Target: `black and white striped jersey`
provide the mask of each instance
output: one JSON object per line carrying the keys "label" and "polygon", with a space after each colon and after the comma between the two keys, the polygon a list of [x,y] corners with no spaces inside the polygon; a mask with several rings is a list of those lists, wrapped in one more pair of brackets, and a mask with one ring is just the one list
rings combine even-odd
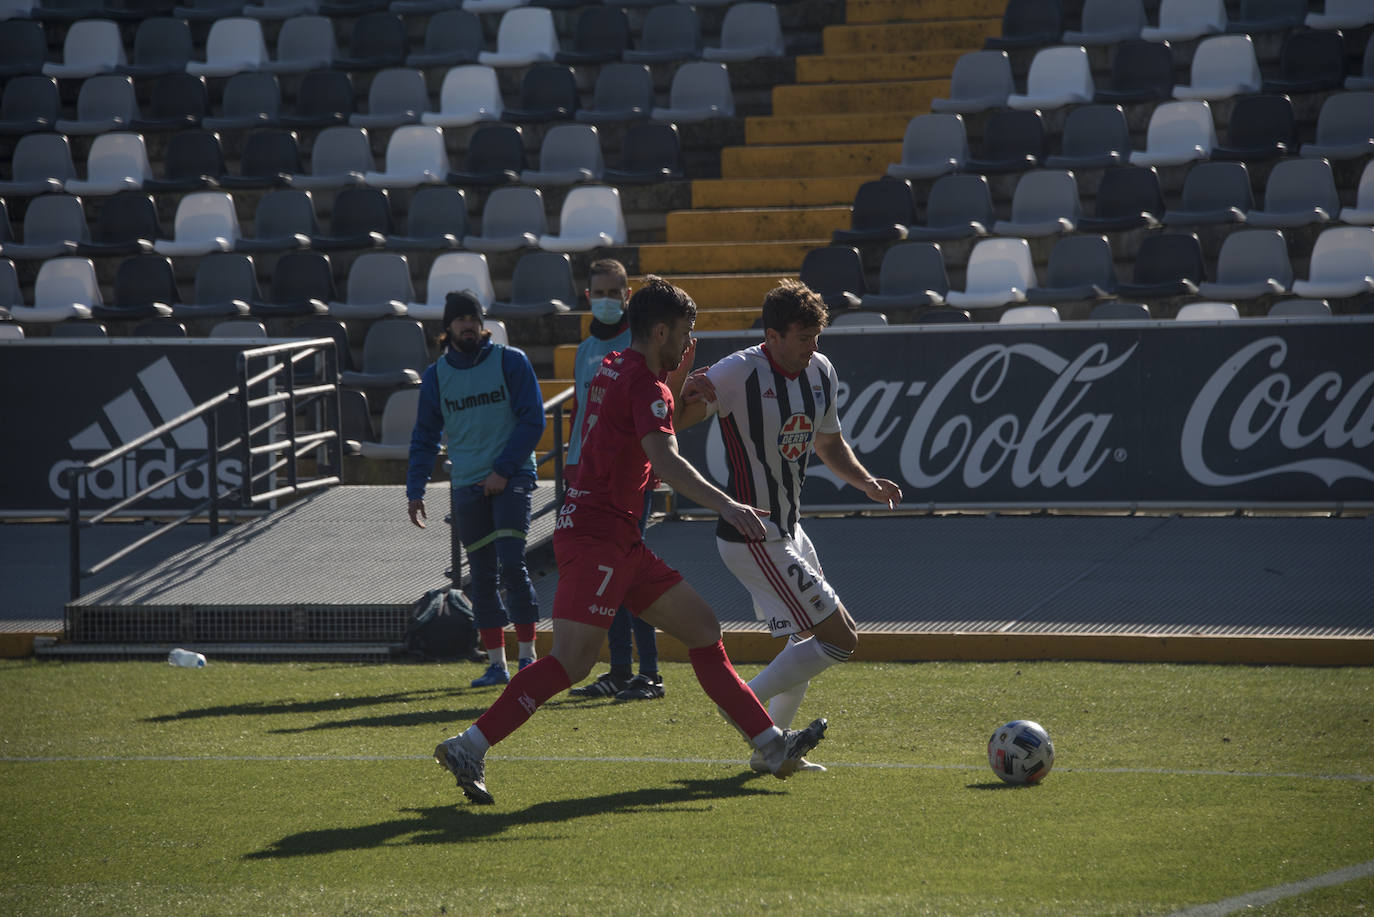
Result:
{"label": "black and white striped jersey", "polygon": [[[787,375],[770,360],[765,345],[755,345],[727,356],[710,367],[707,374],[718,396],[712,407],[718,416],[728,469],[727,492],[738,502],[768,510],[777,533],[793,536],[799,517],[801,491],[816,434],[841,432],[836,406],[838,379],[832,364],[822,353],[815,353],[806,369],[796,376]],[[731,525],[719,523],[716,534],[730,542],[744,539]]]}

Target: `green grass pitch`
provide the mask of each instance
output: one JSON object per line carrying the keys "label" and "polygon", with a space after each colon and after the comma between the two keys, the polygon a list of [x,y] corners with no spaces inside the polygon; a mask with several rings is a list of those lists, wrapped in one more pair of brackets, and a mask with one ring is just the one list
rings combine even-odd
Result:
{"label": "green grass pitch", "polygon": [[[1164,915],[1374,862],[1374,670],[1067,663],[850,664],[830,669],[814,682],[801,716],[827,715],[831,732],[812,757],[831,769],[782,782],[747,771],[747,749],[700,691],[685,664],[666,665],[667,698],[626,704],[556,698],[489,757],[487,776],[496,806],[472,807],[430,757],[435,742],[467,725],[496,697],[495,689],[467,689],[476,665],[231,664],[213,660],[201,671],[155,663],[0,662],[0,914],[579,915],[719,914]],[[1058,750],[1054,769],[1041,787],[1005,788],[987,768],[984,746],[992,729],[1012,718],[1036,719],[1049,729]],[[1374,907],[1374,878],[1367,869],[1352,881],[1290,893],[1244,913],[1351,915]]]}

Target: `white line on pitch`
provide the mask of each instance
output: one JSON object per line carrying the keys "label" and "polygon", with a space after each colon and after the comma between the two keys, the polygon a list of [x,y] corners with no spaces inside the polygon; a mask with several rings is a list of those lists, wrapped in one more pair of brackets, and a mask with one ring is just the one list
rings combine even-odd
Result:
{"label": "white line on pitch", "polygon": [[1313,890],[1337,885],[1374,875],[1374,860],[1366,862],[1295,882],[1272,887],[1215,902],[1177,911],[1170,917],[1223,917],[1241,910],[1265,905],[1282,899],[1299,895]]}

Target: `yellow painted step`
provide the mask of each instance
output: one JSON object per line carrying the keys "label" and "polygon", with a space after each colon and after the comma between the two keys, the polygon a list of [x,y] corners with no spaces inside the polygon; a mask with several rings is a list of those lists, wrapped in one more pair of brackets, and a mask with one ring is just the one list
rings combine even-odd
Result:
{"label": "yellow painted step", "polygon": [[905,112],[874,113],[776,117],[746,117],[746,143],[750,145],[768,145],[901,140],[911,115]]}
{"label": "yellow painted step", "polygon": [[974,48],[899,53],[877,54],[834,54],[798,56],[796,63],[797,83],[807,83],[886,81],[940,78],[948,78],[960,56]]}
{"label": "yellow painted step", "polygon": [[761,301],[759,307],[704,309],[699,311],[695,327],[695,331],[727,331],[749,329],[761,314]]}
{"label": "yellow painted step", "polygon": [[850,114],[868,112],[896,112],[910,116],[928,111],[932,98],[950,96],[950,82],[948,78],[920,80],[898,80],[886,82],[866,82],[780,85],[773,89],[773,115],[794,117],[824,114]]}
{"label": "yellow painted step", "polygon": [[[779,272],[755,274],[718,274],[676,275],[672,281],[690,294],[700,310],[735,309],[760,310],[764,295],[784,277],[796,277],[794,272]],[[638,283],[638,277],[631,282]]]}
{"label": "yellow painted step", "polygon": [[[901,160],[901,142],[897,140],[885,142],[789,145],[757,147],[728,147],[721,151],[722,176],[734,178],[781,176],[870,175],[877,177],[885,171],[888,165]],[[797,236],[781,236],[778,238],[793,238]]]}
{"label": "yellow painted step", "polygon": [[639,248],[639,265],[642,272],[660,274],[670,280],[677,273],[798,271],[806,252],[829,243],[829,235],[822,238],[802,240],[721,243],[713,242],[645,245]]}
{"label": "yellow painted step", "polygon": [[872,175],[835,177],[740,179],[720,179],[698,180],[692,182],[692,206],[696,208],[811,206],[852,202],[858,187]]}
{"label": "yellow painted step", "polygon": [[560,378],[571,379],[575,376],[576,353],[579,344],[562,344],[554,346],[553,357],[553,366],[555,375]]}
{"label": "yellow painted step", "polygon": [[725,210],[669,212],[666,218],[666,238],[669,243],[742,241],[765,241],[828,238],[835,229],[846,228],[850,225],[850,206],[829,206],[806,209],[778,209],[748,208]]}
{"label": "yellow painted step", "polygon": [[[572,374],[566,376],[539,380],[542,400],[546,402],[574,384]],[[584,317],[584,326],[590,322],[591,316],[588,312]],[[587,333],[584,329],[583,336]]]}
{"label": "yellow painted step", "polygon": [[907,53],[918,51],[953,49],[971,50],[981,48],[985,38],[1001,35],[1001,18],[973,18],[932,22],[901,22],[893,23],[825,26],[822,32],[822,47],[826,54]]}
{"label": "yellow painted step", "polygon": [[846,22],[851,24],[868,23],[882,23],[906,20],[958,19],[973,17],[1000,18],[1003,14],[1007,0],[847,0],[845,14]]}

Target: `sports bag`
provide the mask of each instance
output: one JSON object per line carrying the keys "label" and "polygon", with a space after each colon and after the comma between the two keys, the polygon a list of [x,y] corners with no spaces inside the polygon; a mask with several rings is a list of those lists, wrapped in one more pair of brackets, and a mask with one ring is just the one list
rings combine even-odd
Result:
{"label": "sports bag", "polygon": [[407,653],[424,660],[454,661],[474,658],[478,648],[478,635],[472,608],[461,591],[450,587],[440,587],[428,591],[413,604],[405,632],[404,645]]}

